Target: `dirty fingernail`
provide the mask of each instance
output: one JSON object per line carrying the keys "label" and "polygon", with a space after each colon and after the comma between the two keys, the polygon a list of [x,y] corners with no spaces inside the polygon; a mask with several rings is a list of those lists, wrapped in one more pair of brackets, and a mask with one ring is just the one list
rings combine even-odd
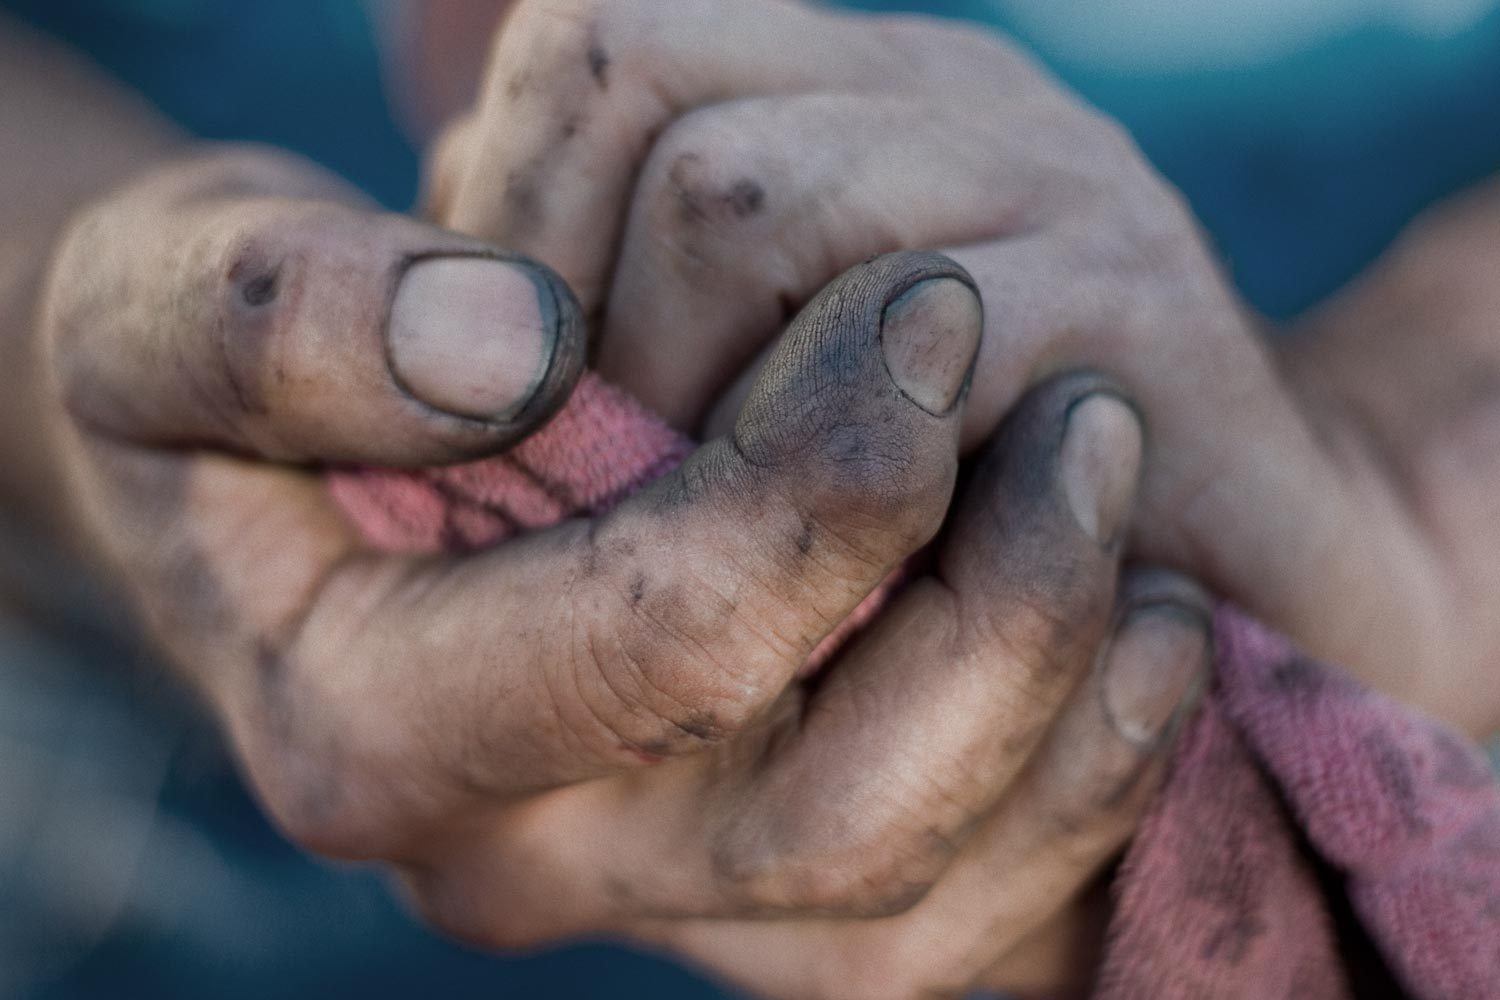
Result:
{"label": "dirty fingernail", "polygon": [[390,363],[397,378],[416,398],[446,413],[483,420],[503,420],[521,409],[543,383],[554,356],[558,332],[558,314],[545,278],[522,265],[479,257],[436,257],[417,261],[406,270],[396,293],[387,330]]}
{"label": "dirty fingernail", "polygon": [[1115,394],[1097,392],[1076,402],[1070,410],[1059,457],[1059,475],[1067,500],[1081,529],[1101,546],[1113,547],[1130,513],[1139,479],[1143,449],[1142,428],[1134,410]]}
{"label": "dirty fingernail", "polygon": [[902,392],[920,407],[933,415],[945,415],[958,399],[972,367],[980,343],[982,324],[982,307],[977,293],[968,285],[954,278],[935,278],[920,282],[886,305],[882,322],[881,341],[888,371]]}
{"label": "dirty fingernail", "polygon": [[1103,687],[1106,712],[1118,735],[1144,750],[1156,747],[1194,705],[1205,684],[1211,667],[1211,618],[1209,612],[1194,606],[1169,601],[1149,604],[1127,611],[1107,654]]}

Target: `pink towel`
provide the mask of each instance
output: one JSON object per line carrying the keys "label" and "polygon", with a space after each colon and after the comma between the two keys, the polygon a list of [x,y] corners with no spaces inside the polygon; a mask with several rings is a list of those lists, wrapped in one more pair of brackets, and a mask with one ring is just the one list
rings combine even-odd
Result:
{"label": "pink towel", "polygon": [[[1217,682],[1178,745],[1169,779],[1128,852],[1114,887],[1117,904],[1097,995],[1106,998],[1332,998],[1405,993],[1434,1000],[1500,998],[1500,787],[1477,748],[1439,725],[1358,685],[1344,673],[1302,658],[1288,642],[1229,607],[1216,616]],[[391,551],[470,551],[574,515],[596,514],[678,465],[694,446],[626,395],[590,373],[549,426],[504,456],[448,468],[417,471],[338,470],[327,476],[332,495],[372,544]],[[878,608],[878,592],[814,654],[813,665]]]}

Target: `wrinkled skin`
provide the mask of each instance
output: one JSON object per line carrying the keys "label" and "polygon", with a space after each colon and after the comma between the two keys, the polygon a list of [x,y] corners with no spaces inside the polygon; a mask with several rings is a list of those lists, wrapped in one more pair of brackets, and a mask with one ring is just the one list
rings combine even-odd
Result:
{"label": "wrinkled skin", "polygon": [[[994,39],[926,22],[844,17],[774,2],[522,3],[507,20],[479,104],[436,155],[430,213],[446,230],[379,214],[302,162],[237,148],[167,163],[80,209],[47,263],[48,285],[26,333],[40,344],[70,531],[124,582],[159,642],[215,707],[265,805],[291,835],[316,851],[391,862],[423,912],[449,931],[493,947],[606,931],[662,945],[769,996],[954,996],[976,984],[1046,992],[1085,986],[1102,913],[1092,892],[1160,778],[1162,751],[1206,669],[1205,598],[1175,575],[1117,573],[1127,551],[1199,575],[1372,681],[1481,730],[1495,709],[1472,695],[1486,649],[1472,622],[1492,588],[1446,600],[1483,560],[1476,476],[1419,479],[1435,438],[1381,436],[1412,410],[1388,392],[1364,410],[1347,402],[1378,376],[1316,391],[1298,352],[1287,381],[1222,282],[1183,208],[1119,134]],[[329,460],[426,465],[500,450],[558,406],[576,372],[589,326],[599,367],[684,427],[707,426],[712,438],[681,471],[596,522],[571,522],[470,559],[416,559],[367,553],[335,514],[310,468]],[[384,339],[407,259],[435,254],[497,259],[556,295],[554,367],[506,419],[476,420],[422,406],[388,370]],[[889,302],[924,276],[940,290],[919,313],[922,343],[978,342],[966,394],[949,408],[923,408],[893,366],[882,326]],[[792,680],[807,651],[889,571],[936,537],[933,558],[876,626],[810,687]],[[952,395],[953,361],[909,352],[936,397]],[[1304,356],[1338,368],[1346,335],[1319,332]],[[954,256],[898,255],[853,267],[871,252],[947,245]],[[544,260],[578,293],[574,300],[511,252]],[[1338,330],[1349,305],[1333,307],[1320,330]],[[1463,366],[1431,362],[1438,387]],[[1435,550],[1437,522],[1455,543]]]}
{"label": "wrinkled skin", "polygon": [[[1494,320],[1473,301],[1496,262],[1494,213],[1471,212],[1465,264],[1437,266],[1464,295],[1461,322],[1431,308],[1405,321],[1340,306],[1317,327],[1359,325],[1339,336],[1300,335],[1277,357],[1227,285],[1180,200],[1148,167],[1127,137],[998,38],[918,18],[853,17],[771,0],[733,5],[701,0],[653,4],[581,0],[515,4],[497,41],[478,105],[447,131],[433,172],[432,201],[456,227],[521,248],[559,269],[601,324],[597,366],[683,427],[723,432],[754,376],[755,360],[789,313],[835,275],[873,252],[941,246],[972,273],[985,299],[985,334],[964,419],[965,450],[986,439],[1026,386],[1081,365],[1110,373],[1139,404],[1153,440],[1130,552],[1189,572],[1290,634],[1315,655],[1350,668],[1370,683],[1480,735],[1500,728],[1494,657],[1493,533],[1479,528],[1500,463],[1482,429],[1494,423],[1499,346]],[[1423,385],[1404,384],[1405,353],[1422,356]],[[1432,399],[1454,399],[1452,414],[1412,420]],[[1399,287],[1394,261],[1371,280]],[[1457,462],[1472,469],[1457,478],[1436,467]]]}
{"label": "wrinkled skin", "polygon": [[[330,460],[425,465],[501,450],[562,401],[582,358],[582,313],[556,278],[485,242],[371,210],[338,183],[288,156],[233,147],[184,154],[165,141],[160,162],[78,207],[54,243],[25,334],[35,347],[60,535],[127,591],[152,636],[216,710],[262,801],[287,834],[315,851],[390,862],[422,910],[448,931],[496,947],[604,931],[664,945],[773,995],[954,993],[979,980],[1058,987],[1086,980],[1101,910],[1089,890],[1119,849],[1161,775],[1162,754],[1207,669],[1206,598],[1170,574],[1118,575],[1123,531],[1139,477],[1144,432],[1113,384],[1077,375],[1040,388],[958,491],[959,430],[983,320],[971,277],[938,254],[897,254],[849,271],[802,311],[729,434],[707,444],[678,472],[595,522],[571,522],[469,559],[412,558],[368,553],[330,506],[316,469]],[[415,260],[490,261],[506,316],[536,315],[540,289],[552,299],[550,373],[493,419],[457,415],[422,401],[396,373],[388,335]],[[942,529],[931,558],[869,636],[806,687],[792,677],[829,628]],[[745,948],[772,937],[787,960],[774,971],[747,966]]]}

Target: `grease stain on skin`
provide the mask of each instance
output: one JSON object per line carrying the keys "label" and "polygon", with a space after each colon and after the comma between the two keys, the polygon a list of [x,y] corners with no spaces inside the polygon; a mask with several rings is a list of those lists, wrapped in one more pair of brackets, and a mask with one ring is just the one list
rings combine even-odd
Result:
{"label": "grease stain on skin", "polygon": [[530,164],[525,168],[511,171],[507,174],[504,184],[504,198],[513,236],[522,237],[536,230],[539,226],[543,216],[540,191],[537,182],[537,164]]}
{"label": "grease stain on skin", "polygon": [[672,719],[672,724],[682,732],[696,741],[706,743],[714,742],[721,739],[726,735],[723,727],[712,713],[701,711],[694,711],[681,720]]}
{"label": "grease stain on skin", "polygon": [[240,298],[245,305],[252,308],[258,308],[269,304],[275,300],[279,292],[279,268],[272,268],[268,272],[257,274],[244,281],[240,286]]}
{"label": "grease stain on skin", "polygon": [[766,196],[764,186],[750,178],[742,178],[736,182],[725,196],[725,200],[738,218],[747,218],[759,213],[764,207]]}
{"label": "grease stain on skin", "polygon": [[816,529],[814,524],[809,520],[803,522],[801,529],[796,540],[797,551],[804,556],[808,555],[813,547],[816,535]]}
{"label": "grease stain on skin", "polygon": [[724,188],[706,182],[702,165],[704,157],[696,152],[685,152],[676,157],[668,171],[667,183],[677,202],[679,221],[688,227],[723,219],[745,220],[759,214],[764,210],[767,202],[767,192],[763,184],[753,178],[741,177]]}
{"label": "grease stain on skin", "polygon": [[688,175],[702,159],[697,153],[683,153],[674,160],[668,172],[668,182],[677,202],[679,220],[685,224],[693,224],[707,220],[709,216],[704,205],[699,185],[689,183]]}
{"label": "grease stain on skin", "polygon": [[513,102],[519,100],[530,89],[530,73],[524,70],[508,78],[505,85],[505,95]]}
{"label": "grease stain on skin", "polygon": [[257,674],[264,688],[278,687],[285,673],[285,659],[281,652],[268,642],[262,640],[257,643],[255,651],[255,665]]}
{"label": "grease stain on skin", "polygon": [[611,61],[607,51],[597,41],[587,48],[587,61],[590,74],[600,89],[608,89],[608,71]]}

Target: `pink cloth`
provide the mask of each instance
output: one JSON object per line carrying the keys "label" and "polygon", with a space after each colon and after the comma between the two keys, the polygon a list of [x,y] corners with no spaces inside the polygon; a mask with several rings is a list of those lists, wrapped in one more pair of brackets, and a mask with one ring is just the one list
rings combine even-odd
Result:
{"label": "pink cloth", "polygon": [[[1335,998],[1366,994],[1387,975],[1411,996],[1447,1000],[1500,997],[1500,789],[1481,754],[1463,738],[1362,687],[1339,670],[1310,662],[1284,640],[1231,608],[1217,615],[1217,682],[1177,747],[1170,777],[1134,840],[1115,883],[1117,906],[1097,994],[1104,998]],[[693,446],[626,395],[590,373],[549,426],[504,456],[449,468],[415,471],[337,470],[327,476],[331,493],[372,545],[397,552],[471,551],[572,516],[597,514],[681,463]],[[877,593],[814,654],[813,665],[878,608]]]}
{"label": "pink cloth", "polygon": [[[1118,904],[1098,996],[1109,998],[1336,997],[1373,995],[1380,963],[1411,997],[1452,1000],[1500,997],[1500,787],[1479,749],[1447,728],[1365,688],[1342,671],[1307,660],[1290,643],[1230,607],[1216,616],[1217,672],[1214,690],[1177,748],[1169,782],[1139,831],[1114,886]],[[1358,964],[1342,961],[1351,929],[1371,946]],[[1334,915],[1344,915],[1345,945],[1341,951],[1335,938]]]}

